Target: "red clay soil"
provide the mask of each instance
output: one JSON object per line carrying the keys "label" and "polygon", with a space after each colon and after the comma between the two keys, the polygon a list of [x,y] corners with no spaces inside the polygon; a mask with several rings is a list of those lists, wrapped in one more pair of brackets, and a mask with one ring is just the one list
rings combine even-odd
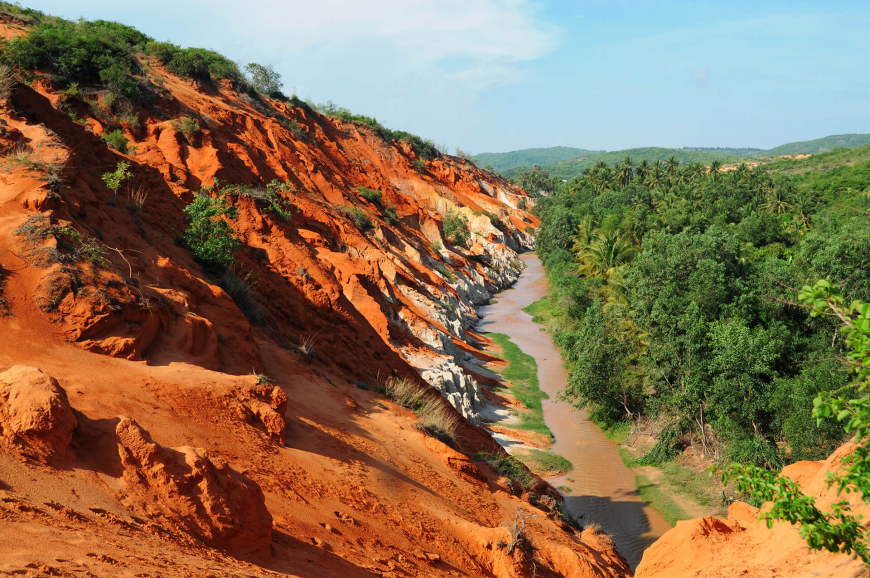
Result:
{"label": "red clay soil", "polygon": [[[417,418],[375,391],[375,377],[397,373],[417,380],[420,360],[445,358],[420,337],[448,332],[454,348],[465,334],[447,327],[435,304],[451,299],[473,319],[472,301],[461,282],[492,292],[509,282],[445,241],[441,219],[450,207],[466,213],[486,255],[504,260],[532,240],[517,227],[538,222],[517,207],[524,191],[453,156],[431,161],[418,173],[414,151],[403,143],[386,143],[369,129],[275,101],[257,102],[225,85],[207,86],[183,82],[153,63],[148,73],[156,88],[154,102],[136,108],[139,126],[121,125],[133,149],[126,155],[108,147],[99,135],[114,126],[99,94],[64,100],[46,79],[22,85],[0,107],[0,262],[6,308],[0,312],[0,573],[27,576],[298,576],[306,578],[392,576],[628,576],[631,572],[607,539],[590,532],[576,533],[552,511],[554,490],[541,481],[524,495],[472,455],[501,450],[485,431],[462,420],[453,448],[417,429]],[[229,223],[242,243],[234,273],[248,284],[256,305],[245,314],[177,241],[185,226],[183,209],[200,189],[218,182],[260,189],[275,179],[294,188],[282,197],[295,207],[288,221],[269,211],[255,195],[226,197],[240,214]],[[133,176],[114,201],[101,176],[127,160]],[[193,146],[170,122],[184,115],[197,118],[202,129]],[[361,232],[340,208],[356,204],[371,217],[373,228]],[[516,548],[507,526],[519,513],[531,516]],[[382,192],[382,203],[367,203],[355,188],[361,185]],[[301,128],[293,132],[263,111],[284,114]],[[476,210],[507,215],[497,227]],[[148,196],[138,209],[131,198],[140,186]],[[388,203],[395,207],[398,223],[385,221]],[[456,411],[432,389],[447,413]],[[449,284],[441,268],[461,280]],[[86,121],[72,122],[69,109]]]}
{"label": "red clay soil", "polygon": [[[865,577],[869,574],[864,563],[845,554],[834,554],[827,552],[809,552],[806,543],[799,535],[799,527],[777,521],[770,530],[758,515],[770,507],[769,502],[760,510],[742,502],[735,502],[729,508],[727,521],[711,517],[677,522],[676,527],[665,534],[647,549],[636,571],[636,578],[684,578],[702,576],[713,578],[729,578],[735,576],[749,576],[761,578],[822,576],[832,578],[854,578]],[[797,482],[805,494],[816,498],[818,506],[824,510],[842,497],[849,500],[855,514],[869,516],[870,508],[860,503],[860,497],[854,494],[837,496],[835,490],[828,489],[826,481],[828,473],[839,468],[841,458],[854,451],[854,445],[848,442],[823,462],[801,461],[784,468],[782,474]]]}

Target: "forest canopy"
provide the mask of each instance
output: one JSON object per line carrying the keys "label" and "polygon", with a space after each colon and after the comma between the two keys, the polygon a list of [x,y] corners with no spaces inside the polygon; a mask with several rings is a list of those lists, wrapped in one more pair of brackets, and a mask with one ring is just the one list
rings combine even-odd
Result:
{"label": "forest canopy", "polygon": [[621,421],[654,420],[659,440],[642,461],[656,463],[672,458],[690,441],[725,460],[773,468],[798,459],[823,459],[847,437],[839,424],[812,419],[813,401],[821,392],[848,389],[852,378],[843,362],[845,342],[827,316],[812,317],[797,301],[797,289],[823,278],[840,287],[847,299],[870,300],[870,146],[752,167],[743,164],[725,172],[721,162],[681,164],[677,159],[636,163],[629,156],[612,166],[601,161],[576,178],[559,184],[555,193],[538,199],[534,210],[542,221],[536,243],[549,277],[555,316],[551,326],[569,368],[569,379],[562,396],[579,407],[586,406],[594,420],[607,427]]}

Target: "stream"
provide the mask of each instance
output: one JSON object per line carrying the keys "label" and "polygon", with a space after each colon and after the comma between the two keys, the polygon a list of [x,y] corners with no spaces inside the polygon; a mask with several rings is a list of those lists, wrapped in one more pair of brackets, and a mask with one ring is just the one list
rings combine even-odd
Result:
{"label": "stream", "polygon": [[560,351],[542,325],[532,322],[532,317],[521,309],[549,294],[544,267],[536,254],[525,254],[520,256],[526,267],[515,286],[494,296],[496,304],[482,307],[479,311],[482,319],[478,326],[479,331],[504,333],[523,351],[536,359],[540,386],[551,398],[543,401],[544,420],[556,439],[551,449],[572,462],[574,470],[565,475],[546,479],[554,486],[568,486],[572,492],[566,493],[565,506],[569,513],[583,524],[598,523],[611,537],[618,550],[634,569],[640,561],[645,549],[671,527],[661,515],[643,502],[635,490],[634,474],[623,464],[617,444],[607,438],[589,418],[584,410],[575,410],[569,403],[558,401],[557,394],[566,384],[567,374],[560,356]]}

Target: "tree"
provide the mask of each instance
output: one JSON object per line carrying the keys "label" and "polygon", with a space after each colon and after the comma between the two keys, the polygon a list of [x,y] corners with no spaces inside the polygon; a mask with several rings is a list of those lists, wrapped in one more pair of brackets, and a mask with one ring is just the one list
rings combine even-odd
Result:
{"label": "tree", "polygon": [[465,246],[468,241],[470,234],[468,219],[458,210],[451,208],[446,213],[443,220],[443,228],[445,236],[449,242],[456,246]]}
{"label": "tree", "polygon": [[250,63],[245,68],[250,77],[250,83],[257,92],[268,95],[279,93],[283,85],[280,74],[270,65],[265,66],[255,63]]}
{"label": "tree", "polygon": [[226,199],[222,197],[214,198],[199,195],[195,198],[193,202],[184,209],[189,225],[183,234],[183,239],[195,258],[206,267],[215,271],[221,271],[234,263],[233,253],[240,247],[240,241],[233,236],[233,230],[226,220],[237,218],[238,211],[227,203]]}
{"label": "tree", "polygon": [[559,182],[558,179],[550,176],[548,172],[538,165],[534,165],[532,169],[521,173],[517,176],[515,182],[527,192],[531,196],[538,196],[542,194],[548,195],[554,193]]}
{"label": "tree", "polygon": [[[837,320],[848,350],[846,360],[857,376],[850,387],[818,396],[813,402],[813,416],[819,424],[824,420],[834,419],[843,424],[846,432],[854,435],[855,450],[841,460],[842,470],[828,473],[827,488],[836,488],[836,496],[861,495],[860,503],[866,503],[870,497],[870,445],[868,435],[870,428],[870,323],[870,304],[857,300],[847,307],[840,291],[825,280],[820,280],[812,287],[804,286],[798,294],[798,299],[810,308],[813,316],[825,315]],[[770,529],[776,520],[801,525],[799,532],[811,549],[854,554],[870,565],[870,533],[859,516],[852,515],[850,502],[842,497],[823,510],[816,504],[815,498],[806,496],[794,481],[775,472],[752,466],[734,466],[723,474],[723,481],[736,480],[739,489],[759,500],[772,502],[771,509],[762,515]]]}
{"label": "tree", "polygon": [[129,169],[130,163],[127,161],[122,161],[117,163],[116,170],[102,175],[102,179],[108,188],[112,190],[114,194],[113,205],[117,205],[117,190],[122,186],[123,182],[133,176]]}
{"label": "tree", "polygon": [[666,162],[667,172],[672,179],[675,175],[680,163],[675,156],[671,155]]}

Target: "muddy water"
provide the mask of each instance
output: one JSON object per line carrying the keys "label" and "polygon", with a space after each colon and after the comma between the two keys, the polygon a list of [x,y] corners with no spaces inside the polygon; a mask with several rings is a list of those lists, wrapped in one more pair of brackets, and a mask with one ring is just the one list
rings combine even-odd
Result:
{"label": "muddy water", "polygon": [[527,267],[514,287],[495,296],[498,303],[478,310],[483,318],[478,327],[482,331],[504,333],[525,352],[537,359],[540,386],[551,398],[543,401],[544,418],[556,440],[552,450],[573,462],[574,470],[565,476],[549,479],[554,486],[563,485],[572,489],[566,496],[565,504],[570,513],[584,524],[597,523],[611,536],[617,548],[633,568],[639,563],[645,549],[656,539],[670,528],[664,518],[641,500],[635,490],[634,476],[621,459],[617,445],[604,436],[584,412],[575,410],[568,403],[557,401],[557,394],[566,384],[567,373],[563,366],[559,350],[542,326],[534,323],[523,308],[547,295],[548,287],[543,267],[537,255],[521,255]]}

